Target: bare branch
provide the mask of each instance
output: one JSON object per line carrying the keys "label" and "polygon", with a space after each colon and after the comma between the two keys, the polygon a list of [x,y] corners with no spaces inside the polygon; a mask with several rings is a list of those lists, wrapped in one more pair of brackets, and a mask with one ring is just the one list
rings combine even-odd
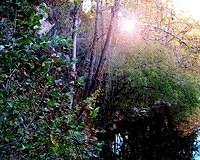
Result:
{"label": "bare branch", "polygon": [[146,27],[156,30],[158,30],[167,34],[168,35],[169,35],[175,39],[179,41],[179,43],[184,45],[188,48],[192,50],[194,52],[198,52],[199,50],[199,48],[195,46],[192,46],[189,44],[183,39],[178,36],[179,35],[173,34],[173,33],[158,26],[150,24],[145,23],[136,24],[139,26]]}

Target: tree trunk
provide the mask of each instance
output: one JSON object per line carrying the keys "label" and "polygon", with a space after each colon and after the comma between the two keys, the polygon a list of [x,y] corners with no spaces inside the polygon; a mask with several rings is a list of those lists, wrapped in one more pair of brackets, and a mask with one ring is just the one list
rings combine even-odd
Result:
{"label": "tree trunk", "polygon": [[[72,31],[73,29],[72,37],[73,41],[72,56],[72,61],[76,61],[77,49],[77,37],[78,21],[78,10],[77,6],[74,6],[73,18]],[[70,92],[72,95],[70,99],[70,101],[69,108],[72,109],[75,105],[74,95],[75,93],[75,86],[74,88],[75,81],[77,77],[76,66],[76,62],[73,62],[71,70],[70,79]]]}
{"label": "tree trunk", "polygon": [[119,8],[120,4],[120,0],[115,0],[115,2],[114,6],[111,11],[111,18],[110,23],[107,34],[105,43],[102,51],[101,54],[97,69],[95,75],[94,80],[90,88],[90,91],[92,91],[96,88],[98,87],[100,79],[102,75],[103,68],[106,60],[106,57],[105,56],[110,44],[111,39],[113,30],[113,25],[115,24],[116,18]]}
{"label": "tree trunk", "polygon": [[101,43],[100,47],[101,45],[101,52],[102,52],[104,45],[105,36],[104,29],[104,24],[103,9],[103,0],[100,0],[100,10],[102,11],[99,12],[100,26],[100,34],[102,37],[100,43]]}
{"label": "tree trunk", "polygon": [[90,58],[89,71],[87,79],[86,88],[86,98],[90,93],[90,89],[93,77],[93,73],[95,60],[96,52],[96,45],[98,33],[98,29],[99,15],[99,0],[97,0],[97,7],[96,12],[95,27],[94,34],[91,50],[91,54]]}

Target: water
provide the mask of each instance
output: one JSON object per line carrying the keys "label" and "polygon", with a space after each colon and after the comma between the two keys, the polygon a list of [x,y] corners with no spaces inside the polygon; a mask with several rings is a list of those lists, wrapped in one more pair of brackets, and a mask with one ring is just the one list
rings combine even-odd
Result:
{"label": "water", "polygon": [[197,150],[193,152],[193,160],[200,160],[200,127],[197,132],[197,136],[194,143],[194,146],[196,146]]}
{"label": "water", "polygon": [[101,155],[102,159],[117,160],[200,160],[200,130],[185,136],[182,135],[180,131],[178,131],[176,126],[170,120],[165,117],[153,116],[155,117],[150,117],[143,119],[139,119],[133,122],[127,121],[121,121],[116,123],[116,129],[107,129],[107,135],[104,140],[105,144]]}

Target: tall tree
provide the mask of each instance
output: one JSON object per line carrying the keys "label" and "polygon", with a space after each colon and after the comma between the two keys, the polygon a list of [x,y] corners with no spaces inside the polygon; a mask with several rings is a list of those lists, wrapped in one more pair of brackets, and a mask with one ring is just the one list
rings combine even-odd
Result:
{"label": "tall tree", "polygon": [[90,93],[90,87],[92,82],[94,67],[96,52],[96,46],[98,34],[98,30],[99,14],[99,0],[97,0],[96,14],[95,23],[94,35],[91,48],[90,62],[89,67],[89,71],[87,79],[86,88],[86,95],[87,97]]}
{"label": "tall tree", "polygon": [[94,79],[89,90],[89,92],[90,92],[97,88],[99,84],[99,82],[101,78],[103,69],[105,64],[106,58],[106,54],[108,50],[111,40],[114,26],[115,23],[117,18],[117,15],[119,11],[121,0],[115,0],[114,5],[111,9],[111,17],[109,27],[107,32],[106,39],[104,45],[104,46],[101,53],[99,62],[97,68],[96,73],[95,71]]}
{"label": "tall tree", "polygon": [[76,66],[77,50],[77,35],[78,25],[79,9],[77,4],[74,4],[74,6],[72,14],[73,18],[72,31],[73,49],[72,47],[72,65],[70,77],[70,91],[72,95],[70,99],[70,101],[69,108],[72,109],[75,105],[74,97],[75,91],[75,90],[74,86],[77,75]]}

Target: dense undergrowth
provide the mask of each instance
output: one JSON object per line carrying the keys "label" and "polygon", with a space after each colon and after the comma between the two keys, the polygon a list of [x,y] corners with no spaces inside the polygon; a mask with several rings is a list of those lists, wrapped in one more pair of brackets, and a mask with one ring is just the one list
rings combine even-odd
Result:
{"label": "dense undergrowth", "polygon": [[[127,114],[132,113],[135,115],[135,110],[133,108],[140,109],[148,110],[154,107],[154,105],[159,105],[159,103],[164,103],[176,112],[175,117],[178,119],[182,119],[188,114],[195,110],[200,104],[200,89],[198,76],[196,76],[189,71],[186,72],[184,68],[177,64],[176,60],[173,55],[173,52],[163,46],[154,44],[146,46],[141,46],[141,48],[137,48],[130,51],[127,53],[125,50],[123,61],[118,59],[117,56],[113,59],[113,64],[111,70],[111,83],[113,83],[113,88],[110,90],[111,94],[115,96],[114,100],[112,100],[113,104],[116,108],[121,109]],[[130,110],[134,110],[134,111],[130,112]]]}
{"label": "dense undergrowth", "polygon": [[[0,36],[0,43],[3,48],[0,53],[0,143],[0,159],[61,159],[65,158],[70,159],[87,159],[97,153],[100,145],[93,134],[89,136],[90,130],[86,129],[86,123],[92,131],[93,128],[92,123],[95,119],[98,110],[95,106],[95,96],[88,97],[86,100],[82,101],[80,96],[75,110],[68,109],[69,99],[74,95],[69,90],[69,74],[72,64],[77,62],[69,57],[72,42],[70,37],[62,37],[58,35],[51,36],[38,36],[37,32],[40,21],[46,12],[48,12],[48,8],[46,4],[40,5],[40,11],[36,12],[32,4],[23,0],[14,2],[9,0],[1,2],[0,10],[0,25],[1,29]],[[89,115],[84,120],[79,118],[81,107],[88,108]],[[83,88],[83,78],[81,77],[76,80],[75,85],[79,93]]]}
{"label": "dense undergrowth", "polygon": [[[32,8],[37,7],[27,1],[19,0],[14,2],[11,0],[6,0],[1,3],[0,10],[0,101],[0,159],[88,159],[92,157],[98,156],[102,145],[97,139],[96,134],[103,125],[120,119],[121,113],[114,116],[106,117],[107,113],[116,114],[112,111],[122,111],[124,116],[134,121],[136,117],[146,116],[149,110],[162,103],[171,107],[176,119],[181,119],[190,112],[200,105],[200,92],[199,79],[189,71],[185,72],[185,70],[178,65],[172,53],[169,49],[154,45],[144,47],[138,46],[138,48],[127,53],[127,50],[122,51],[124,55],[123,61],[118,59],[111,59],[115,62],[108,64],[112,66],[108,78],[97,77],[98,80],[102,80],[105,84],[101,83],[101,87],[93,92],[90,97],[86,97],[84,85],[86,80],[84,77],[87,73],[88,63],[87,58],[82,56],[84,62],[77,65],[83,67],[78,69],[78,76],[74,83],[75,93],[70,93],[70,72],[73,64],[77,63],[77,59],[71,59],[71,53],[72,41],[71,36],[61,36],[57,34],[40,36],[37,34],[40,27],[40,21],[49,10],[47,4],[41,4],[38,10]],[[76,105],[73,109],[69,109],[69,105],[71,97],[75,97]],[[102,122],[96,122],[97,115],[106,119]],[[100,105],[100,113],[96,104]]]}

